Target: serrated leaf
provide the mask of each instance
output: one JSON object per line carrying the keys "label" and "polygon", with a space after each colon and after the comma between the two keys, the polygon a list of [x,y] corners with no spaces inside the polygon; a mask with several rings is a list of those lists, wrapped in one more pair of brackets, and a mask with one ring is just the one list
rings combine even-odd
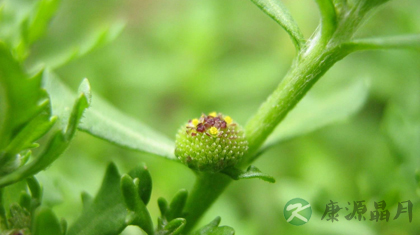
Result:
{"label": "serrated leaf", "polygon": [[165,214],[166,219],[169,221],[170,221],[178,217],[182,217],[183,215],[182,213],[185,206],[186,201],[188,196],[188,191],[184,189],[180,189],[182,190],[179,190],[172,200],[166,213]]}
{"label": "serrated leaf", "polygon": [[202,235],[207,233],[212,230],[212,229],[217,228],[221,221],[221,217],[219,216],[218,215],[215,219],[208,224],[203,227],[194,233],[193,235]]}
{"label": "serrated leaf", "polygon": [[180,234],[185,226],[186,222],[187,221],[183,218],[176,218],[171,221],[155,234],[160,235],[175,235]]}
{"label": "serrated leaf", "polygon": [[65,139],[68,141],[72,138],[80,121],[85,110],[86,109],[90,106],[91,100],[90,86],[88,80],[84,79],[79,87],[79,97],[78,97],[70,115],[68,124],[65,130],[64,135]]}
{"label": "serrated leaf", "polygon": [[138,193],[141,199],[145,205],[147,205],[150,199],[151,194],[152,190],[152,181],[151,176],[146,166],[142,164],[142,166],[136,168],[129,172],[129,175],[134,179],[138,179],[137,183]]}
{"label": "serrated leaf", "polygon": [[15,203],[13,203],[10,207],[9,226],[10,228],[15,229],[21,229],[30,228],[31,224],[31,216],[30,212],[26,210],[26,209]]}
{"label": "serrated leaf", "polygon": [[82,202],[83,206],[83,209],[89,208],[91,205],[93,201],[93,199],[91,195],[90,195],[86,192],[82,192],[81,197]]}
{"label": "serrated leaf", "polygon": [[5,147],[21,127],[43,110],[41,105],[46,98],[46,94],[41,87],[41,76],[37,76],[30,78],[24,71],[20,64],[12,55],[9,49],[4,43],[0,42],[0,64],[2,65],[0,68],[0,106],[1,104],[0,110],[2,114],[0,118],[0,149],[4,149]]}
{"label": "serrated leaf", "polygon": [[225,169],[221,172],[229,176],[233,179],[235,180],[246,179],[258,178],[271,183],[275,183],[275,179],[273,177],[261,172],[257,167],[253,166],[249,166],[246,171],[236,168],[233,167]]}
{"label": "serrated leaf", "polygon": [[27,186],[26,182],[22,181],[16,183],[6,187],[0,189],[1,199],[0,203],[3,207],[8,218],[9,216],[10,218],[10,211],[9,209],[13,203],[14,204],[19,203],[19,197],[21,193],[26,191],[27,187]]}
{"label": "serrated leaf", "polygon": [[31,197],[28,193],[23,191],[24,192],[21,192],[19,204],[23,209],[24,207],[27,211],[31,211]]}
{"label": "serrated leaf", "polygon": [[234,229],[230,227],[224,226],[218,227],[218,226],[220,223],[221,219],[220,217],[216,217],[212,222],[193,233],[193,235],[234,235],[235,233]]}
{"label": "serrated leaf", "polygon": [[[81,118],[84,111],[89,105],[89,95],[84,90],[79,96],[76,100],[73,106],[70,117],[69,116],[67,125],[62,127],[63,128],[55,133],[50,141],[42,153],[27,164],[18,168],[14,171],[4,177],[0,178],[0,187],[16,182],[20,180],[28,177],[35,174],[40,171],[44,169],[59,157],[68,146],[73,136],[77,126]],[[67,109],[64,113],[68,112]]]}
{"label": "serrated leaf", "polygon": [[[46,134],[52,127],[56,120],[56,117],[51,117],[50,113],[45,111],[41,113],[26,124],[13,139],[4,151],[11,155],[17,154],[23,150],[28,149],[32,147],[34,142]],[[45,104],[49,104],[46,101]]]}
{"label": "serrated leaf", "polygon": [[269,16],[276,21],[279,25],[285,29],[285,30],[290,36],[297,49],[300,50],[303,46],[305,40],[297,24],[294,20],[289,11],[280,0],[251,0],[255,4]]}
{"label": "serrated leaf", "polygon": [[138,188],[136,184],[130,176],[126,174],[121,177],[121,188],[126,206],[132,213],[129,214],[129,218],[125,220],[131,225],[136,225],[143,229],[147,234],[153,234],[153,224],[149,213],[144,203],[140,197],[138,193]]}
{"label": "serrated leaf", "polygon": [[119,234],[126,226],[125,220],[127,215],[127,211],[123,201],[123,196],[120,189],[120,176],[116,167],[114,164],[110,164],[107,169],[105,176],[100,189],[98,193],[90,206],[84,209],[80,217],[70,226],[67,235],[104,235]]}
{"label": "serrated leaf", "polygon": [[158,206],[162,216],[164,216],[168,210],[169,206],[168,207],[168,203],[166,199],[162,197],[161,197],[159,198],[158,199]]}
{"label": "serrated leaf", "polygon": [[26,179],[26,181],[30,190],[32,198],[38,200],[40,203],[42,196],[42,188],[41,186],[35,177],[30,177]]}
{"label": "serrated leaf", "polygon": [[356,113],[363,106],[368,94],[368,86],[361,80],[327,96],[321,97],[312,96],[309,94],[296,106],[273,132],[261,148],[260,153],[277,144],[295,137],[309,133],[318,129],[336,122],[341,121]]}
{"label": "serrated leaf", "polygon": [[48,234],[61,235],[63,234],[60,222],[59,221],[54,213],[50,208],[44,207],[39,207],[35,212],[34,216],[34,220],[32,229],[33,235],[44,235]]}
{"label": "serrated leaf", "polygon": [[[139,151],[151,153],[160,156],[175,160],[174,153],[174,143],[166,137],[134,119],[124,114],[101,99],[96,94],[92,101],[92,106],[85,114],[78,128],[81,130],[120,146]],[[68,108],[69,97],[72,97],[72,92],[52,74],[48,73],[45,77],[44,84],[51,97],[53,115],[59,116],[59,122],[65,121],[68,117],[64,114],[65,109]]]}

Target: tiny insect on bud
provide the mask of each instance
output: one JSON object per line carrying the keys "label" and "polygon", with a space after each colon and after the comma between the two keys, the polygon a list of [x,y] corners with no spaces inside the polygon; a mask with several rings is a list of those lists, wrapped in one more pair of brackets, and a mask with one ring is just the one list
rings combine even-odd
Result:
{"label": "tiny insect on bud", "polygon": [[199,119],[191,119],[186,125],[182,125],[176,136],[176,143],[175,154],[179,160],[194,170],[212,172],[218,172],[228,167],[233,166],[239,162],[248,148],[248,143],[245,137],[242,127],[233,121],[231,117],[222,115],[221,113],[212,112],[208,115],[203,114]]}

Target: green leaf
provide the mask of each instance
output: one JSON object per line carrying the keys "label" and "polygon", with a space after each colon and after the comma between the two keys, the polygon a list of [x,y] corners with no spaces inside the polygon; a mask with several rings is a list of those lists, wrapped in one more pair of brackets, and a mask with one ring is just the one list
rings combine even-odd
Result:
{"label": "green leaf", "polygon": [[[171,159],[176,160],[174,153],[174,144],[171,140],[136,120],[124,114],[101,99],[99,96],[96,95],[92,101],[92,106],[85,114],[78,128],[81,130],[120,146],[139,151],[151,153]],[[72,97],[72,92],[64,85],[52,74],[48,73],[45,77],[45,89],[49,92],[51,99],[53,114],[65,121],[66,117],[63,113],[68,106],[69,97]]]}
{"label": "green leaf", "polygon": [[10,217],[10,212],[9,208],[14,204],[18,204],[20,201],[19,195],[20,196],[22,192],[26,192],[27,188],[27,186],[26,182],[22,181],[16,183],[6,187],[0,189],[1,199],[0,203],[3,207],[7,216]]}
{"label": "green leaf", "polygon": [[90,195],[86,192],[82,192],[81,196],[83,207],[83,209],[89,208],[92,204],[93,200],[92,196]]}
{"label": "green leaf", "polygon": [[171,221],[162,229],[157,232],[157,235],[176,235],[181,233],[186,223],[186,220],[183,218],[176,218]]}
{"label": "green leaf", "polygon": [[30,177],[26,179],[28,186],[31,192],[32,198],[39,200],[41,200],[42,194],[42,189],[39,183],[36,179],[35,177]]}
{"label": "green leaf", "polygon": [[90,206],[84,209],[80,217],[70,226],[67,235],[108,235],[119,234],[127,226],[125,221],[127,213],[120,187],[120,176],[116,167],[114,164],[110,164],[107,169],[105,176],[100,189],[98,193]]}
{"label": "green leaf", "polygon": [[[116,39],[120,35],[123,30],[125,26],[125,22],[119,21],[109,25],[105,26],[95,30],[95,31],[84,40],[82,45],[78,46],[73,46],[64,50],[65,51],[55,53],[54,55],[41,60],[43,64],[44,62],[50,69],[56,69],[72,61],[82,57],[91,52],[105,45],[110,43]],[[33,67],[37,67],[41,65],[36,65]]]}
{"label": "green leaf", "polygon": [[260,154],[269,148],[279,143],[301,135],[303,135],[331,124],[345,119],[359,111],[365,102],[368,94],[368,87],[362,80],[338,90],[327,96],[317,96],[309,94],[296,106],[273,132],[269,137],[260,150],[259,154]]}
{"label": "green leaf", "polygon": [[0,149],[4,149],[8,144],[20,128],[45,108],[46,93],[41,89],[41,76],[38,75],[31,78],[26,74],[20,64],[12,55],[10,51],[4,43],[0,42],[0,101],[0,110],[2,114],[0,117]]}
{"label": "green leaf", "polygon": [[168,203],[166,199],[162,197],[161,197],[159,198],[158,199],[158,206],[161,213],[162,217],[167,213],[168,209],[169,208]]}
{"label": "green leaf", "polygon": [[221,219],[220,217],[216,217],[212,222],[195,232],[194,231],[193,235],[234,235],[235,233],[234,229],[230,227],[224,226],[218,227],[218,226],[220,223]]}
{"label": "green leaf", "polygon": [[188,196],[188,191],[184,189],[180,189],[182,190],[179,190],[172,200],[166,213],[165,214],[166,219],[169,221],[170,221],[178,217],[182,217],[183,215],[182,213],[185,206],[186,201]]}
{"label": "green leaf", "polygon": [[391,0],[356,0],[354,4],[355,5],[354,8],[355,8],[362,14],[363,14],[385,3]]}
{"label": "green leaf", "polygon": [[20,196],[20,200],[19,204],[23,209],[24,207],[27,211],[31,211],[31,199],[32,199],[30,195],[26,192],[22,191]]}
{"label": "green leaf", "polygon": [[283,27],[290,36],[298,51],[304,46],[305,40],[297,24],[294,20],[289,11],[283,4],[280,0],[251,0],[255,4],[269,16],[273,19],[282,27]]}
{"label": "green leaf", "polygon": [[87,79],[84,79],[79,87],[79,97],[78,97],[70,115],[68,124],[65,130],[64,135],[65,139],[68,141],[72,138],[81,119],[84,112],[89,106],[91,102],[90,84],[89,83]]}
{"label": "green leaf", "polygon": [[30,212],[26,210],[26,209],[15,203],[13,203],[10,207],[9,227],[12,229],[21,229],[30,228],[31,224],[31,216]]}
{"label": "green leaf", "polygon": [[331,36],[334,32],[336,28],[338,23],[337,18],[335,6],[333,2],[333,0],[315,0],[320,10],[321,16],[321,40],[324,40],[325,45],[331,37]]}
{"label": "green leaf", "polygon": [[229,176],[233,179],[235,180],[256,178],[261,179],[268,182],[273,183],[276,181],[273,177],[261,172],[257,167],[253,166],[249,166],[246,171],[236,168],[233,167],[225,169],[221,172]]}
{"label": "green leaf", "polygon": [[135,182],[137,182],[138,194],[145,205],[147,205],[150,199],[151,194],[152,190],[152,181],[151,176],[146,166],[143,163],[143,166],[138,167],[131,171],[129,174],[132,178],[137,179],[139,179]]}
{"label": "green leaf", "polygon": [[62,228],[60,223],[53,211],[49,208],[45,207],[40,207],[35,211],[32,231],[34,235],[45,235],[50,234],[59,235],[63,234]]}
{"label": "green leaf", "polygon": [[11,173],[1,178],[0,179],[0,187],[13,183],[33,175],[44,169],[48,166],[60,156],[68,146],[73,136],[77,126],[85,109],[89,106],[90,102],[90,94],[89,90],[86,90],[86,85],[84,81],[81,86],[81,92],[79,96],[76,100],[73,107],[66,126],[62,129],[56,132],[48,144],[43,152],[26,165],[22,166]]}
{"label": "green leaf", "polygon": [[130,176],[126,174],[121,177],[121,188],[126,206],[130,212],[126,220],[126,223],[132,225],[136,225],[143,229],[147,234],[153,234],[153,224],[149,213],[144,203],[140,197],[138,187],[135,181]]}
{"label": "green leaf", "polygon": [[[387,108],[384,116],[383,125],[384,129],[389,141],[395,156],[397,156],[400,163],[405,163],[409,168],[411,175],[420,165],[420,157],[419,159],[420,145],[417,143],[420,143],[420,120],[419,122],[420,113],[418,110],[420,104],[417,99],[417,105],[413,105],[417,111],[411,111],[406,107],[409,101],[401,102],[397,102],[395,101],[390,103]],[[414,91],[404,90],[408,95],[410,91],[412,95]],[[418,97],[418,93],[414,93],[417,95],[407,96],[408,97]],[[415,92],[419,92],[416,88],[412,88]],[[416,101],[410,101],[413,103]]]}
{"label": "green leaf", "polygon": [[[28,122],[19,132],[13,139],[10,143],[5,150],[9,155],[13,155],[17,154],[23,150],[28,149],[33,147],[33,143],[40,138],[46,134],[52,127],[56,120],[56,117],[50,115],[48,107],[48,112],[43,112]],[[45,105],[48,105],[48,102],[44,102]]]}
{"label": "green leaf", "polygon": [[42,36],[45,32],[47,28],[49,22],[57,10],[60,2],[59,0],[40,0],[30,16],[26,20],[23,24],[24,26],[22,30],[22,36],[28,46],[34,42]]}

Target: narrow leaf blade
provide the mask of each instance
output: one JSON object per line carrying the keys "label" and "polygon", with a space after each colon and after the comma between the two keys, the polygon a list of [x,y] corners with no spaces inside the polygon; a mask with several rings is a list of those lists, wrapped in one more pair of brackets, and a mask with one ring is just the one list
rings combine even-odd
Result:
{"label": "narrow leaf blade", "polygon": [[138,193],[145,205],[147,205],[150,199],[151,194],[152,190],[152,179],[150,174],[146,166],[142,165],[132,170],[129,174],[132,178],[136,179],[137,177],[138,181],[138,186],[137,184],[138,189]]}
{"label": "narrow leaf blade", "polygon": [[114,164],[110,164],[107,169],[106,173],[100,189],[98,193],[89,207],[84,209],[81,216],[69,227],[68,235],[92,235],[115,234],[119,234],[126,226],[125,219],[127,215],[127,211],[123,201],[123,197],[120,188],[120,176],[116,167]]}
{"label": "narrow leaf blade", "polygon": [[234,167],[223,170],[222,173],[224,173],[229,176],[233,179],[235,180],[246,179],[250,179],[257,178],[271,183],[275,183],[275,179],[267,174],[261,172],[257,167],[253,166],[249,166],[246,171],[242,171],[241,169],[235,168]]}
{"label": "narrow leaf blade", "polygon": [[234,235],[235,233],[234,229],[230,227],[226,226],[222,226],[218,227],[218,226],[220,223],[221,219],[220,217],[216,217],[212,222],[205,226],[200,229],[194,233],[192,234],[195,235]]}
{"label": "narrow leaf blade", "polygon": [[[120,146],[139,151],[151,153],[160,156],[175,160],[174,151],[174,144],[171,140],[136,120],[122,113],[118,110],[105,102],[99,96],[95,96],[92,102],[92,106],[84,115],[78,128],[99,138],[103,139]],[[73,93],[52,73],[48,73],[45,77],[45,86],[51,97],[53,114],[61,118],[60,123],[65,122],[69,118],[65,111],[69,106],[69,100]]]}
{"label": "narrow leaf blade", "polygon": [[61,230],[62,230],[61,225],[59,221],[54,213],[51,209],[44,207],[39,207],[35,212],[33,227],[33,234],[36,235],[55,234],[59,235],[63,234]]}
{"label": "narrow leaf blade", "polygon": [[162,230],[158,231],[157,235],[176,235],[181,233],[186,223],[186,220],[183,218],[176,218],[169,222]]}
{"label": "narrow leaf blade", "polygon": [[184,189],[181,189],[174,197],[171,202],[169,206],[169,209],[166,214],[166,217],[169,221],[178,217],[181,217],[188,195],[188,191]]}
{"label": "narrow leaf blade", "polygon": [[297,24],[294,20],[289,11],[283,4],[280,0],[252,0],[252,2],[258,6],[262,10],[279,24],[283,27],[290,36],[298,51],[303,47],[304,42],[304,38]]}

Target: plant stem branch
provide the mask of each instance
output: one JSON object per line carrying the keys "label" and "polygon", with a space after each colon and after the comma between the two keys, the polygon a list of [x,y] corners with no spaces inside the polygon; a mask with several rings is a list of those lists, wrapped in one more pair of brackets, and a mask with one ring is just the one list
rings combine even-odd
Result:
{"label": "plant stem branch", "polygon": [[[269,135],[318,80],[330,67],[350,53],[356,50],[395,48],[402,45],[406,47],[418,46],[419,36],[389,40],[369,39],[352,41],[347,43],[353,36],[365,15],[374,6],[379,5],[388,0],[376,0],[348,10],[344,0],[316,0],[321,10],[321,28],[304,47],[300,47],[300,36],[293,36],[300,31],[290,30],[295,26],[291,28],[284,24],[284,9],[278,6],[278,1],[270,0],[251,0],[285,28],[300,50],[291,68],[277,88],[260,107],[255,115],[250,119],[245,127],[245,131],[249,144],[249,149],[239,167],[245,167],[252,163],[260,155],[258,151]],[[186,205],[186,213],[187,224],[184,232],[188,233],[196,224],[202,215],[214,202],[232,180],[225,175],[219,174],[198,173],[195,184]],[[334,3],[347,10],[339,19],[335,10]]]}
{"label": "plant stem branch", "polygon": [[227,176],[223,174],[219,173],[214,174],[210,173],[198,173],[197,176],[196,181],[188,199],[185,207],[186,219],[187,223],[185,229],[184,227],[183,233],[188,234],[191,230],[196,224],[204,213],[214,202],[229,184],[232,180]]}
{"label": "plant stem branch", "polygon": [[294,64],[277,88],[260,107],[256,114],[251,118],[245,127],[246,136],[248,137],[249,149],[245,159],[241,164],[247,165],[257,158],[256,153],[268,136],[285,117],[288,113],[303,97],[315,83],[332,65],[343,57],[343,56],[337,48],[331,50],[327,50],[322,46],[323,42],[319,42],[320,44],[309,47],[309,51],[295,60]]}
{"label": "plant stem branch", "polygon": [[327,44],[329,39],[331,38],[331,36],[334,32],[337,26],[337,17],[335,7],[332,1],[333,0],[315,0],[319,8],[321,15],[321,41],[325,44]]}
{"label": "plant stem branch", "polygon": [[420,34],[416,34],[414,35],[405,35],[389,37],[368,38],[364,39],[356,39],[350,42],[344,43],[343,46],[345,48],[350,52],[360,51],[367,50],[373,50],[396,49],[420,49]]}
{"label": "plant stem branch", "polygon": [[297,24],[294,20],[289,11],[280,0],[250,0],[269,16],[273,19],[288,33],[292,40],[298,52],[303,48],[305,43],[305,39],[299,28]]}

